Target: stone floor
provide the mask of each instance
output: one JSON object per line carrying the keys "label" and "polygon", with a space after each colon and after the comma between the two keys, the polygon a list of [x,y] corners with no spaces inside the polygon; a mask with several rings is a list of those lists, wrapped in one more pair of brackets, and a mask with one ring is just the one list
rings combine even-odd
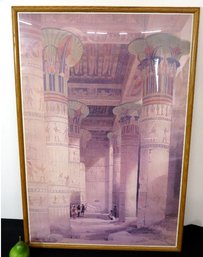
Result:
{"label": "stone floor", "polygon": [[111,220],[102,218],[92,217],[78,217],[80,218],[71,219],[71,227],[72,229],[71,238],[63,238],[61,243],[80,244],[95,244],[128,245],[148,245],[156,246],[165,245],[170,246],[170,245],[174,246],[176,238],[176,218],[169,217],[164,221],[151,227],[147,228],[136,228],[136,221],[128,221],[124,223],[121,223],[117,220]]}

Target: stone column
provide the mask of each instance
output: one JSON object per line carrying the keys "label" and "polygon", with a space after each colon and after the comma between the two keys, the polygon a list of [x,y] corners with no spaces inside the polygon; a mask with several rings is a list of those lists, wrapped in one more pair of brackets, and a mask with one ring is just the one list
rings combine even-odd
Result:
{"label": "stone column", "polygon": [[33,23],[32,29],[27,30],[27,26],[23,24],[20,25],[21,43],[20,41],[21,55],[21,68],[23,69],[21,81],[22,81],[23,116],[24,133],[25,139],[26,172],[28,196],[29,229],[31,241],[43,240],[45,242],[50,233],[48,209],[47,180],[47,171],[45,151],[46,142],[45,141],[44,118],[44,107],[43,84],[42,61],[42,46],[41,42],[42,38],[38,25]]}
{"label": "stone column", "polygon": [[179,59],[182,55],[189,53],[189,43],[181,40],[174,36],[165,33],[155,34],[145,38],[136,40],[129,45],[129,50],[132,54],[136,54],[140,63],[138,67],[142,73],[143,85],[143,95],[142,99],[143,103],[142,112],[140,120],[141,141],[140,164],[139,194],[138,213],[138,226],[149,226],[154,223],[159,222],[165,218],[167,194],[168,175],[169,155],[170,140],[173,99],[173,87],[177,69],[180,66]]}
{"label": "stone column", "polygon": [[120,183],[120,143],[120,134],[117,130],[117,132],[112,132],[108,133],[108,138],[109,138],[112,145],[113,150],[112,167],[113,165],[112,178],[112,207],[110,207],[115,209],[115,205],[116,207],[116,217],[120,216],[119,215],[119,201]]}
{"label": "stone column", "polygon": [[75,204],[84,203],[85,197],[85,167],[83,163],[81,163],[80,158],[80,152],[81,154],[80,145],[80,139],[81,135],[80,126],[83,119],[89,114],[89,110],[87,106],[84,104],[80,102],[76,101],[69,101],[69,175],[70,183],[71,203],[69,204]]}
{"label": "stone column", "polygon": [[69,32],[53,28],[43,29],[43,41],[44,45],[43,52],[44,89],[46,109],[45,122],[46,120],[46,134],[47,156],[49,165],[48,169],[49,177],[49,215],[51,226],[51,232],[55,234],[61,234],[67,237],[70,233],[70,193],[69,186],[70,186],[68,153],[69,151],[69,137],[68,133],[69,129],[68,120],[68,91],[67,84],[69,77],[69,68],[77,63],[80,59],[82,54],[80,50],[82,48],[80,40]]}
{"label": "stone column", "polygon": [[126,217],[135,218],[136,216],[136,210],[137,206],[136,202],[137,198],[137,186],[138,164],[138,159],[139,137],[139,132],[138,121],[140,105],[133,102],[129,103],[123,104],[113,109],[113,113],[118,116],[121,128],[121,159],[120,182],[120,187],[119,220],[121,221],[125,221]]}
{"label": "stone column", "polygon": [[[81,201],[82,203],[86,203],[86,159],[87,143],[91,138],[91,134],[88,130],[82,129],[80,129],[80,164],[81,168],[80,171],[81,189]],[[82,182],[85,181],[85,183]]]}
{"label": "stone column", "polygon": [[109,141],[107,137],[107,132],[99,130],[97,131],[91,130],[91,140],[88,142],[86,152],[86,195],[88,207],[88,212],[97,213],[107,213],[109,208],[109,198],[108,194],[109,176],[109,171],[108,167],[109,163]]}
{"label": "stone column", "polygon": [[107,134],[107,136],[109,140],[109,148],[108,157],[107,180],[106,180],[108,184],[107,186],[107,190],[108,202],[107,200],[108,206],[108,211],[112,210],[113,208],[113,147],[112,134],[111,132]]}

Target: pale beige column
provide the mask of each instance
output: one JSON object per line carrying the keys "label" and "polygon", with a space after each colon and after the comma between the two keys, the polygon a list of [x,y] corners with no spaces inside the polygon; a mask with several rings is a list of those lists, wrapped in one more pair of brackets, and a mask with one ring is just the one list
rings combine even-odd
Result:
{"label": "pale beige column", "polygon": [[109,144],[107,136],[105,131],[91,131],[91,140],[88,142],[85,156],[86,158],[86,190],[87,204],[89,205],[88,212],[101,213],[101,212],[105,213],[108,212],[109,206],[108,182],[109,180],[108,168],[109,160]]}
{"label": "pale beige column", "polygon": [[49,216],[51,227],[51,232],[55,234],[61,234],[64,236],[70,236],[70,189],[69,160],[68,156],[69,152],[69,135],[68,112],[68,90],[67,85],[69,77],[69,68],[74,65],[80,60],[82,53],[82,45],[78,38],[69,32],[53,28],[43,29],[43,60],[44,82],[44,90],[46,109],[46,114],[45,118],[46,124],[46,147],[48,161],[49,165],[48,169],[49,179],[48,181],[49,185],[49,199],[48,203],[49,207]]}
{"label": "pale beige column", "polygon": [[120,158],[120,131],[115,131],[117,132],[110,132],[108,133],[108,137],[113,149],[112,162],[112,195],[111,208],[115,210],[116,207],[116,217],[120,216],[119,215],[119,201],[120,183],[120,167],[121,163]]}
{"label": "pale beige column", "polygon": [[45,139],[44,112],[43,78],[42,65],[42,35],[40,32],[40,28],[37,24],[33,24],[32,28],[27,31],[27,26],[21,23],[20,28],[21,39],[20,48],[22,48],[21,55],[21,67],[23,71],[21,79],[22,85],[23,116],[24,133],[25,141],[26,173],[28,196],[29,229],[30,237],[32,241],[39,240],[47,240],[50,233],[49,225],[48,204],[48,197],[47,190],[48,192],[47,181],[47,168],[45,148],[46,144]]}
{"label": "pale beige column", "polygon": [[[87,130],[84,129],[80,129],[80,168],[81,166],[80,173],[80,179],[81,197],[81,201],[82,203],[86,203],[86,158],[87,144],[88,142],[91,138],[91,133]],[[85,184],[84,182],[85,180]]]}
{"label": "pale beige column", "polygon": [[126,218],[131,218],[136,219],[137,203],[137,187],[138,165],[138,160],[139,138],[139,128],[138,121],[140,105],[135,102],[131,102],[133,103],[128,103],[118,106],[113,109],[114,114],[118,116],[121,128],[121,154],[120,183],[120,188],[119,211],[119,221],[126,221]]}
{"label": "pale beige column", "polygon": [[81,162],[80,157],[81,152],[80,147],[80,141],[81,135],[80,126],[83,119],[89,114],[89,110],[88,107],[80,102],[76,101],[69,101],[69,178],[70,182],[69,186],[70,190],[70,195],[71,199],[70,204],[77,204],[84,203],[86,197],[85,196],[86,181],[85,180],[85,167],[83,163]]}
{"label": "pale beige column", "polygon": [[143,104],[140,122],[141,140],[140,163],[139,193],[138,214],[138,226],[147,226],[159,222],[165,218],[167,195],[168,175],[169,155],[172,113],[173,103],[174,82],[177,70],[180,65],[179,60],[181,56],[189,52],[189,42],[184,41],[172,35],[164,33],[159,33],[145,38],[136,40],[129,45],[129,51],[133,54],[137,55],[140,62],[138,68],[142,72],[143,88],[143,95],[142,100]]}
{"label": "pale beige column", "polygon": [[113,209],[113,147],[112,134],[111,132],[107,134],[107,136],[109,140],[109,145],[108,160],[107,177],[106,182],[108,183],[107,187],[108,203],[108,211],[109,211]]}
{"label": "pale beige column", "polygon": [[113,132],[113,203],[114,209],[116,205],[117,212],[116,216],[119,217],[119,201],[120,183],[120,176],[121,158],[121,132],[120,130]]}

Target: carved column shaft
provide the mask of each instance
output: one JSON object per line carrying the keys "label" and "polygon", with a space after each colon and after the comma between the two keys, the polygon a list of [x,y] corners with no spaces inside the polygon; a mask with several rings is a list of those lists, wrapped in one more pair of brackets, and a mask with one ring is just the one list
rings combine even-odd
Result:
{"label": "carved column shaft", "polygon": [[167,193],[168,173],[169,155],[171,120],[171,110],[173,91],[173,84],[174,70],[176,70],[176,63],[171,63],[165,59],[158,58],[152,59],[145,64],[147,65],[142,66],[144,77],[143,105],[141,119],[141,129],[142,133],[141,138],[141,149],[140,172],[140,181],[139,202],[138,225],[143,226],[147,226],[165,218],[165,214]]}
{"label": "carved column shaft", "polygon": [[86,160],[87,162],[86,158],[87,144],[88,142],[91,138],[91,134],[88,130],[80,129],[80,168],[81,166],[80,172],[81,190],[81,201],[82,203],[86,203]]}
{"label": "carved column shaft", "polygon": [[70,183],[71,199],[71,203],[69,204],[84,203],[85,199],[86,199],[85,192],[86,185],[85,176],[85,167],[83,163],[82,164],[80,160],[81,148],[81,134],[80,127],[82,120],[83,119],[88,115],[89,111],[88,107],[86,105],[76,101],[69,101],[69,173]]}
{"label": "carved column shaft", "polygon": [[24,124],[24,132],[26,141],[25,148],[27,165],[26,168],[28,188],[29,197],[28,202],[30,228],[29,228],[31,240],[41,239],[46,240],[46,237],[50,234],[48,208],[47,177],[46,154],[45,148],[46,148],[45,138],[44,117],[44,104],[43,85],[42,62],[42,49],[41,40],[42,36],[39,32],[39,29],[33,25],[32,29],[32,33],[27,33],[27,29],[26,25],[20,24],[21,42],[21,46],[22,50],[21,55],[21,64],[23,69],[22,78],[22,90],[24,113],[23,112]]}
{"label": "carved column shaft", "polygon": [[[140,175],[139,182],[140,186],[139,195],[138,224],[142,226],[146,226],[155,222],[161,220],[165,218],[165,213],[167,192],[168,174],[169,152],[170,137],[171,115],[171,106],[166,104],[162,105],[160,104],[155,105],[153,104],[151,105],[143,106],[142,113],[140,121],[141,139],[140,164]],[[158,110],[160,111],[158,115]]]}
{"label": "carved column shaft", "polygon": [[138,125],[139,107],[136,103],[127,103],[120,106],[114,108],[114,113],[118,116],[121,128],[121,159],[120,178],[119,211],[119,221],[125,221],[127,217],[136,218],[136,213],[137,205],[136,207],[137,193],[137,185],[138,163],[138,159],[139,137],[139,129]]}
{"label": "carved column shaft", "polygon": [[[69,67],[74,65],[81,58],[81,51],[75,51],[75,49],[81,49],[81,43],[74,35],[66,31],[53,28],[45,28],[43,31],[43,42],[44,40],[43,57],[44,83],[44,89],[46,108],[46,138],[47,150],[49,161],[49,214],[51,225],[51,232],[55,233],[59,233],[65,236],[70,235],[70,192],[69,187],[70,183],[68,151],[69,151],[69,135],[68,112],[67,81],[69,77]],[[78,56],[74,56],[76,52]]]}
{"label": "carved column shaft", "polygon": [[126,210],[125,211],[125,217],[136,217],[136,213],[137,205],[136,201],[137,199],[137,181],[138,163],[138,159],[139,137],[139,129],[137,121],[136,123],[127,125],[126,123],[122,128],[121,143],[121,176],[120,180],[121,182],[120,186],[121,190],[120,189],[121,194],[125,194],[125,207],[124,209],[120,203],[120,218],[122,219],[121,213],[122,215],[121,208]]}
{"label": "carved column shaft", "polygon": [[143,76],[143,104],[141,117],[140,121],[141,139],[140,166],[138,217],[138,226],[148,226],[154,223],[159,222],[165,218],[167,195],[168,173],[171,123],[171,116],[173,101],[173,86],[177,68],[180,66],[179,59],[181,56],[189,52],[189,43],[169,34],[163,33],[155,34],[145,38],[134,40],[129,46],[129,50],[132,54],[136,54],[140,62],[138,67],[141,71]]}
{"label": "carved column shaft", "polygon": [[112,150],[109,151],[113,151],[113,152],[110,164],[109,162],[110,169],[112,164],[112,187],[111,191],[112,190],[111,209],[113,208],[114,210],[116,207],[116,217],[120,216],[119,215],[119,201],[120,183],[120,141],[120,134],[119,132],[115,133],[116,132],[110,132],[108,135],[108,137],[110,141],[110,148],[112,145]]}
{"label": "carved column shaft", "polygon": [[114,141],[113,146],[114,146],[113,150],[113,206],[116,206],[117,210],[117,216],[119,216],[119,201],[120,183],[120,174],[121,158],[120,153],[121,155],[120,148],[120,140],[121,135],[119,130],[115,135],[114,137]]}
{"label": "carved column shaft", "polygon": [[110,132],[107,136],[109,139],[109,151],[108,156],[109,154],[108,163],[108,172],[107,170],[108,178],[107,182],[108,184],[107,188],[108,200],[108,211],[109,211],[113,209],[113,180],[114,172],[113,174],[114,169],[113,164],[114,164],[113,157],[113,144],[112,135]]}

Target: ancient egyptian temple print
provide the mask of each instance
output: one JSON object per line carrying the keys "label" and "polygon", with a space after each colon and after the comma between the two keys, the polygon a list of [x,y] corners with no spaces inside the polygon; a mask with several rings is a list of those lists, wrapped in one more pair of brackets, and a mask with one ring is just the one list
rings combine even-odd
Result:
{"label": "ancient egyptian temple print", "polygon": [[18,37],[15,42],[19,55],[19,83],[17,96],[19,119],[22,129],[19,133],[23,183],[24,209],[27,238],[31,245],[45,246],[94,248],[131,249],[142,247],[175,249],[179,245],[181,230],[180,211],[185,206],[182,197],[183,171],[187,169],[187,160],[185,160],[185,145],[189,145],[190,129],[187,133],[187,122],[191,123],[191,103],[188,99],[193,93],[194,75],[191,81],[191,65],[194,73],[194,36],[194,14],[198,9],[183,11],[149,11],[136,12],[136,8],[123,10],[118,8],[108,12],[108,8],[89,12],[78,7],[57,11],[57,9],[29,9],[16,7],[16,29]]}

